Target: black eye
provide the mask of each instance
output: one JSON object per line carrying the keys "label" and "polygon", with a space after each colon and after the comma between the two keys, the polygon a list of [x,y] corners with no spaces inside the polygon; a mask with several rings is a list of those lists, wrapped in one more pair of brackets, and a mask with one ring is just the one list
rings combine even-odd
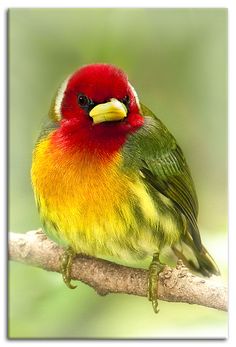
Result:
{"label": "black eye", "polygon": [[79,94],[78,97],[78,102],[81,107],[85,107],[89,106],[91,102],[89,98],[85,95],[81,94]]}
{"label": "black eye", "polygon": [[127,95],[120,101],[123,103],[127,106],[130,104],[130,100],[129,95]]}

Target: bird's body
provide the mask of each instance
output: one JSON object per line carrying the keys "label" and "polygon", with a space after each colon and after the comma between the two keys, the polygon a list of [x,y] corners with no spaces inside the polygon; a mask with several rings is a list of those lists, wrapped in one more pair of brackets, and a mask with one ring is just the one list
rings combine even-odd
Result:
{"label": "bird's body", "polygon": [[[97,256],[114,256],[126,260],[130,258],[142,258],[152,254],[159,249],[160,243],[170,245],[178,241],[184,227],[182,219],[177,209],[171,201],[158,191],[154,191],[145,181],[144,175],[138,165],[133,165],[134,153],[132,158],[124,158],[123,153],[127,150],[128,144],[121,146],[118,152],[107,154],[100,150],[88,152],[76,146],[69,149],[62,145],[57,128],[47,136],[40,139],[35,151],[32,171],[33,183],[37,187],[36,192],[37,202],[46,230],[50,236],[65,244],[72,246],[75,251]],[[164,209],[168,204],[168,210]]]}
{"label": "bird's body", "polygon": [[59,90],[50,111],[51,122],[43,131],[34,150],[32,169],[32,181],[36,200],[46,233],[51,237],[70,247],[76,252],[100,257],[113,256],[124,260],[143,258],[159,252],[167,244],[188,262],[182,249],[183,244],[187,245],[195,256],[195,269],[206,275],[213,273],[218,274],[218,268],[202,244],[197,224],[198,206],[194,185],[186,162],[182,152],[174,138],[160,120],[147,108],[139,103],[138,97],[122,71],[110,65],[102,64],[94,64],[80,69],[67,80]]}

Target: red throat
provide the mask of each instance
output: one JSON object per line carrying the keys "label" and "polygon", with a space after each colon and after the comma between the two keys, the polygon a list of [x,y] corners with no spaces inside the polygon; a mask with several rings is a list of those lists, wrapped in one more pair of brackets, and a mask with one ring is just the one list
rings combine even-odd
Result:
{"label": "red throat", "polygon": [[111,157],[119,151],[124,144],[128,136],[139,129],[143,125],[144,121],[143,117],[138,114],[131,115],[126,121],[119,123],[105,123],[94,125],[89,119],[89,123],[75,118],[68,120],[62,120],[60,128],[56,130],[52,137],[53,144],[65,151],[82,151],[86,154],[98,156],[105,159]]}

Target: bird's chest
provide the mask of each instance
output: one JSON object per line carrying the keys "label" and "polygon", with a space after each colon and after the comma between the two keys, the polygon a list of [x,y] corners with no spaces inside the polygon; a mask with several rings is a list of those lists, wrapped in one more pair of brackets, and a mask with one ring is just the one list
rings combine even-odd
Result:
{"label": "bird's chest", "polygon": [[140,231],[140,222],[147,222],[154,225],[158,220],[157,211],[151,198],[137,173],[131,173],[123,172],[121,168],[122,158],[118,153],[107,161],[95,156],[87,156],[82,153],[74,153],[69,156],[63,155],[40,148],[35,154],[32,169],[32,179],[42,218],[45,222],[45,226],[48,232],[74,246],[78,251],[82,250],[89,254],[96,254],[100,253],[109,254],[119,254],[120,249],[127,248],[124,244],[128,238],[130,242],[130,248],[134,248],[138,240]]}
{"label": "bird's chest", "polygon": [[93,224],[114,218],[114,215],[118,209],[120,204],[127,202],[130,191],[129,183],[131,179],[123,175],[119,169],[119,164],[120,158],[117,157],[108,163],[91,159],[87,160],[82,159],[77,161],[74,167],[71,166],[69,176],[70,174],[70,180],[65,180],[63,184],[66,191],[71,192],[64,197],[65,205],[70,209],[76,210],[78,218],[81,222]]}
{"label": "bird's chest", "polygon": [[41,147],[36,152],[32,168],[32,175],[33,185],[38,195],[45,200],[48,208],[54,210],[68,212],[68,218],[71,219],[76,214],[82,219],[89,213],[91,218],[93,214],[97,216],[101,216],[105,214],[107,210],[111,211],[118,201],[121,195],[124,196],[127,194],[127,183],[128,179],[121,175],[119,169],[119,165],[121,158],[117,155],[109,160],[103,160],[95,155],[88,155],[79,152],[71,153],[61,153],[61,151],[42,151]]}

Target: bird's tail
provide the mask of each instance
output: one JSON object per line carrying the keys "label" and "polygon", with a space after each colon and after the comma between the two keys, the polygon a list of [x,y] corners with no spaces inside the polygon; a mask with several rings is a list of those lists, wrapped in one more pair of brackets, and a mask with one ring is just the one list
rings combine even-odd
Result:
{"label": "bird's tail", "polygon": [[202,275],[209,277],[213,274],[216,275],[220,275],[220,273],[219,269],[217,265],[209,253],[203,245],[202,244],[201,250],[197,249],[193,241],[190,237],[187,237],[184,241],[185,244],[190,247],[193,252],[196,259],[196,261],[193,260],[185,254],[184,247],[180,247],[182,248],[180,249],[175,246],[172,246],[172,249],[175,254],[178,258],[182,259],[183,263],[192,270],[195,271],[202,273]]}
{"label": "bird's tail", "polygon": [[219,269],[217,265],[209,253],[203,245],[202,247],[202,251],[197,254],[195,254],[199,265],[199,271],[204,275],[209,277],[213,274],[216,275],[220,275],[220,273]]}

